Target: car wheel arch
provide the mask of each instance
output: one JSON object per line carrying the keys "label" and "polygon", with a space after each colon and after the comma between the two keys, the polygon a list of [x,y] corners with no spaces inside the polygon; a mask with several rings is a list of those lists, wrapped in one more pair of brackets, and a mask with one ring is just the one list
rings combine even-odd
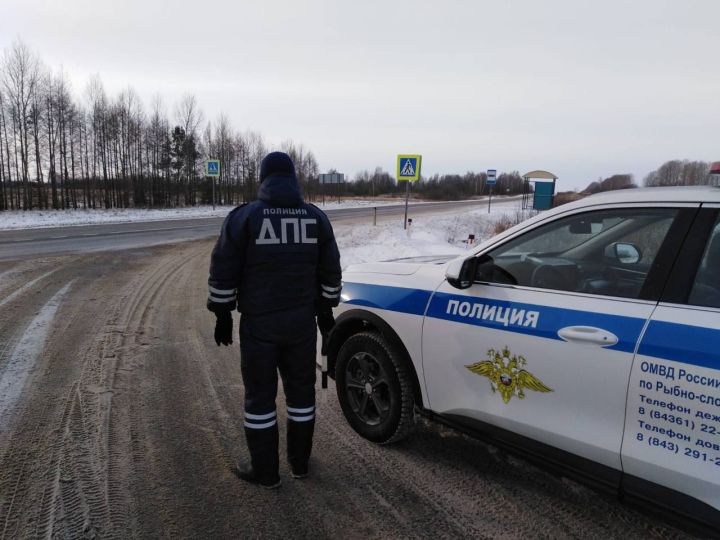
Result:
{"label": "car wheel arch", "polygon": [[401,339],[392,327],[378,315],[362,309],[354,309],[342,313],[336,320],[336,324],[330,335],[327,349],[328,357],[328,371],[331,377],[335,379],[335,366],[338,354],[345,341],[353,335],[363,332],[374,331],[380,334],[400,355],[410,372],[412,381],[412,388],[416,406],[423,408],[423,399],[419,377],[408,351]]}

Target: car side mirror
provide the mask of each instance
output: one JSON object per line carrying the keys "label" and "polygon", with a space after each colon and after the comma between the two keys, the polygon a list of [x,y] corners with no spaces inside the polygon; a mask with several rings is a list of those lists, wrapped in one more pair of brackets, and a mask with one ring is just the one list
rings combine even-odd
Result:
{"label": "car side mirror", "polygon": [[496,270],[497,268],[492,257],[486,254],[477,258],[477,261],[474,281],[495,282]]}
{"label": "car side mirror", "polygon": [[446,271],[446,278],[449,284],[458,289],[466,289],[472,286],[475,279],[477,268],[477,262],[478,260],[475,256],[467,259],[457,259],[451,262]]}
{"label": "car side mirror", "polygon": [[622,264],[637,264],[642,258],[642,254],[639,248],[635,245],[631,243],[617,242],[609,246],[610,250],[610,256]]}

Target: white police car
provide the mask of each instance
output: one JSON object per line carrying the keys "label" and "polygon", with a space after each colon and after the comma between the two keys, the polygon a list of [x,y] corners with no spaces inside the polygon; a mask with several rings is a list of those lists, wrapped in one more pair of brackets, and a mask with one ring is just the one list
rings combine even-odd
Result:
{"label": "white police car", "polygon": [[572,475],[640,503],[650,502],[716,528],[720,527],[720,188],[703,187],[635,189],[599,194],[541,214],[479,245],[468,256],[409,259],[351,266],[344,271],[342,298],[328,348],[328,361],[345,417],[359,434],[381,444],[395,441],[408,434],[416,411],[560,468]]}

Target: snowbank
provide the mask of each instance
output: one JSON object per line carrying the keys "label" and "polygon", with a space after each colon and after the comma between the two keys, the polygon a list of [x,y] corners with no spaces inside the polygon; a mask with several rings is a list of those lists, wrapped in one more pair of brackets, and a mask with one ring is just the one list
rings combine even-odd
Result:
{"label": "snowbank", "polygon": [[[115,209],[105,210],[101,209],[93,210],[39,210],[0,212],[0,230],[58,227],[73,226],[108,223],[142,222],[220,217],[225,217],[233,207],[227,206],[217,207],[214,211],[211,206],[201,206],[197,207],[170,209]],[[405,201],[395,200],[344,200],[340,202],[315,203],[321,208],[326,210],[367,206],[380,206],[401,204]]]}
{"label": "snowbank", "polygon": [[335,234],[341,253],[342,266],[365,262],[372,262],[405,257],[445,254],[462,254],[472,247],[466,242],[470,234],[474,234],[477,242],[493,235],[495,223],[505,215],[514,222],[522,213],[519,201],[493,204],[489,214],[486,208],[467,211],[452,215],[420,215],[413,217],[413,223],[409,232],[402,229],[402,220],[380,222],[377,226],[367,225],[335,225]]}

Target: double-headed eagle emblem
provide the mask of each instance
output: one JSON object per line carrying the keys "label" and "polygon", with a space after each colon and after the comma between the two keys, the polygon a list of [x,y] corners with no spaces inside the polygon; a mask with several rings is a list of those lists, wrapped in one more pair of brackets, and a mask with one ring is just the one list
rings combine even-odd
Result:
{"label": "double-headed eagle emblem", "polygon": [[488,350],[488,360],[464,366],[473,373],[489,378],[493,393],[499,392],[504,402],[508,403],[514,395],[523,400],[525,396],[524,392],[525,388],[539,392],[552,392],[553,390],[545,385],[542,381],[529,372],[521,368],[525,366],[527,362],[523,356],[511,354],[507,346],[500,352],[493,349]]}

